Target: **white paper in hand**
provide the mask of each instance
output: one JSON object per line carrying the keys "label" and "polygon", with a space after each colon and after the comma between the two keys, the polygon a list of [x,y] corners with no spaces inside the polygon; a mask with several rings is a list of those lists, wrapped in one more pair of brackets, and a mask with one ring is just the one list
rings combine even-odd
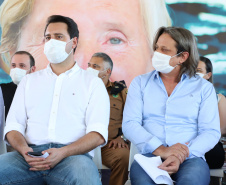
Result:
{"label": "white paper in hand", "polygon": [[136,154],[134,157],[134,158],[138,163],[144,170],[152,179],[156,184],[162,184],[173,185],[173,181],[167,172],[158,168],[162,163],[160,156],[154,157],[146,157],[140,154]]}

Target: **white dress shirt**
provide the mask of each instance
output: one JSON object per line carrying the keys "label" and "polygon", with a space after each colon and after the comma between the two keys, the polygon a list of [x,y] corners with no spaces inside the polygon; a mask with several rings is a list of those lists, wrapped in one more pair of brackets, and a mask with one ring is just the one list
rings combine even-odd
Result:
{"label": "white dress shirt", "polygon": [[[63,73],[58,76],[53,72],[49,64],[46,69],[26,75],[22,80],[19,85],[16,92],[8,115],[4,132],[4,137],[10,131],[15,130],[21,133],[25,138],[28,144],[33,144],[38,145],[50,143],[66,144],[67,145],[72,143],[88,133],[94,131],[99,133],[104,137],[106,145],[108,134],[108,130],[110,106],[109,99],[105,86],[101,79],[90,74],[75,64],[71,69]],[[93,151],[89,154],[93,156]]]}

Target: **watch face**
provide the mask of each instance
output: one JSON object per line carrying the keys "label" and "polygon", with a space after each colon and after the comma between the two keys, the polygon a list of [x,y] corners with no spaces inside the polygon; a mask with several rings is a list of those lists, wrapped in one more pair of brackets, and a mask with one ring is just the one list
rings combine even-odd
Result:
{"label": "watch face", "polygon": [[127,139],[123,136],[125,135],[121,135],[121,137],[126,143]]}

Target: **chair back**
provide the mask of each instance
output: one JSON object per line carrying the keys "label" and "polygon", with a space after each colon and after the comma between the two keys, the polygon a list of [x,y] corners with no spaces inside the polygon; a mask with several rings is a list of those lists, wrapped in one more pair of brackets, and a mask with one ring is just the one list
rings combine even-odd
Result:
{"label": "chair back", "polygon": [[6,144],[3,139],[4,130],[5,124],[5,107],[2,108],[4,109],[0,109],[0,155],[5,153],[7,152],[6,148]]}
{"label": "chair back", "polygon": [[130,166],[131,168],[132,163],[134,160],[134,155],[138,153],[139,153],[136,146],[131,142],[130,149],[129,162],[128,171],[130,171]]}
{"label": "chair back", "polygon": [[101,150],[100,146],[99,146],[95,148],[94,151],[94,155],[93,160],[98,169],[98,170],[102,169],[102,163]]}

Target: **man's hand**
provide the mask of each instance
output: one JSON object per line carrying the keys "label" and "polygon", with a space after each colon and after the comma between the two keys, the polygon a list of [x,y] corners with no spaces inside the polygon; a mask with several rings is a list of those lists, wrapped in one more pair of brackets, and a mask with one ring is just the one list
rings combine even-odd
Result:
{"label": "man's hand", "polygon": [[154,151],[153,154],[157,156],[159,156],[164,159],[166,159],[170,156],[174,155],[175,156],[179,159],[181,163],[188,157],[189,157],[189,150],[187,146],[183,144],[178,143],[173,145],[169,147],[167,147],[161,146]]}
{"label": "man's hand", "polygon": [[109,148],[113,147],[113,149],[116,149],[117,147],[120,148],[125,148],[129,149],[129,147],[127,143],[119,136],[115,139],[114,139],[111,141],[110,142],[108,146],[109,146]]}
{"label": "man's hand", "polygon": [[177,157],[173,156],[169,156],[159,167],[159,168],[168,172],[169,174],[170,175],[177,172],[179,168],[180,164],[180,161]]}
{"label": "man's hand", "polygon": [[34,161],[28,164],[31,166],[30,170],[33,171],[47,170],[54,167],[55,166],[64,158],[63,148],[53,148],[43,151],[42,152],[43,154],[47,152],[50,155],[45,159],[40,158],[43,160],[38,161]]}
{"label": "man's hand", "polygon": [[33,149],[29,147],[23,147],[20,151],[21,155],[23,156],[26,161],[30,166],[31,167],[30,170],[35,169],[35,171],[39,171],[46,170],[50,169],[49,165],[45,164],[45,159],[43,158],[35,158],[28,155],[28,152],[33,152]]}

